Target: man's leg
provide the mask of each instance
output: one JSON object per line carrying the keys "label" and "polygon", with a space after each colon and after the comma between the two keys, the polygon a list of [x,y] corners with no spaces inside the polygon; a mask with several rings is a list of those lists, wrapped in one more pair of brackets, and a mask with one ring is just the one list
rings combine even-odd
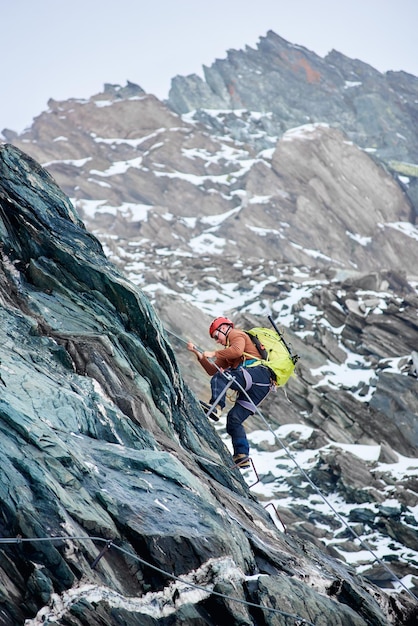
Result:
{"label": "man's leg", "polygon": [[233,448],[233,456],[240,454],[247,456],[249,455],[249,444],[243,424],[247,417],[254,412],[249,409],[243,407],[236,403],[230,410],[227,415],[227,421],[226,428],[227,432],[231,437]]}
{"label": "man's leg", "polygon": [[218,403],[217,403],[220,408],[223,409],[225,408],[226,399],[225,394],[221,395],[225,389],[229,382],[229,379],[220,372],[218,372],[212,376],[211,381],[211,398],[208,404],[212,405],[219,397]]}
{"label": "man's leg", "polygon": [[249,445],[243,423],[249,416],[255,413],[256,407],[270,391],[270,375],[266,367],[255,367],[248,370],[239,369],[234,371],[234,377],[236,382],[230,388],[238,390],[238,396],[235,405],[229,412],[227,416],[227,432],[231,436],[234,452],[234,459],[239,455],[249,456]]}

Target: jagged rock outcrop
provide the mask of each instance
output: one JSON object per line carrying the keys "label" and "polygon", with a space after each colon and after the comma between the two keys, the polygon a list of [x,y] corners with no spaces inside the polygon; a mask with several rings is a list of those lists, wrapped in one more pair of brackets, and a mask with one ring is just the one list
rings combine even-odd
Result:
{"label": "jagged rock outcrop", "polygon": [[[196,119],[203,121],[218,134],[220,125],[236,139],[245,142],[252,141],[260,148],[273,146],[274,138],[280,137],[286,130],[307,123],[328,123],[341,129],[359,146],[372,151],[394,172],[406,175],[408,164],[411,178],[408,189],[417,212],[418,167],[417,137],[418,105],[418,78],[403,72],[388,72],[383,74],[360,60],[353,60],[334,50],[324,58],[301,46],[291,44],[270,30],[265,37],[261,37],[256,49],[247,46],[244,50],[229,50],[226,59],[218,59],[209,67],[203,67],[204,80],[195,75],[184,77],[178,76],[173,79],[168,101],[173,110],[182,114],[197,110]],[[243,112],[249,119],[251,112],[257,113],[249,125],[244,123]]]}
{"label": "jagged rock outcrop", "polygon": [[273,149],[258,154],[249,145],[235,144],[228,139],[209,135],[203,126],[190,123],[170,111],[153,96],[121,96],[123,88],[114,92],[106,91],[87,101],[55,103],[35,121],[34,127],[13,141],[46,167],[70,197],[89,228],[98,234],[107,251],[132,279],[138,280],[137,264],[140,258],[144,263],[143,283],[159,282],[176,291],[174,255],[178,266],[190,277],[190,283],[203,273],[195,271],[197,256],[211,257],[227,273],[226,282],[235,282],[239,262],[254,271],[261,262],[355,269],[361,272],[389,269],[403,271],[407,258],[409,267],[418,265],[417,236],[413,209],[401,186],[366,153],[350,143],[341,131],[324,125],[307,125],[284,134]]}
{"label": "jagged rock outcrop", "polygon": [[[107,261],[97,240],[85,229],[71,205],[50,176],[25,154],[7,144],[0,149],[0,231],[1,235],[0,312],[2,390],[0,404],[1,444],[1,536],[12,541],[0,545],[1,599],[0,623],[6,625],[49,623],[98,625],[177,622],[212,624],[227,613],[230,623],[285,624],[289,618],[268,609],[290,613],[314,622],[320,617],[336,624],[396,624],[412,618],[413,606],[408,597],[387,599],[379,590],[309,544],[278,532],[267,513],[250,494],[240,475],[229,467],[229,454],[199,409],[195,398],[184,383],[163,327],[145,296]],[[170,581],[170,573],[205,588],[190,595],[183,585]],[[243,605],[209,593],[213,590],[243,600]],[[99,537],[108,542],[93,570],[91,564],[105,545],[98,542]],[[264,610],[254,609],[244,601],[264,605]]]}

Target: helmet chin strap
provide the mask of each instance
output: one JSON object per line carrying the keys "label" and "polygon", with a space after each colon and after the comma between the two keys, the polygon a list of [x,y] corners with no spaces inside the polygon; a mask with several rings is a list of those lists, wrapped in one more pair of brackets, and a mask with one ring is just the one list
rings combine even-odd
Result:
{"label": "helmet chin strap", "polygon": [[221,329],[218,329],[218,333],[220,333],[224,335],[226,338],[229,333],[231,329],[231,327],[232,326],[228,325],[227,330],[225,332],[220,330]]}

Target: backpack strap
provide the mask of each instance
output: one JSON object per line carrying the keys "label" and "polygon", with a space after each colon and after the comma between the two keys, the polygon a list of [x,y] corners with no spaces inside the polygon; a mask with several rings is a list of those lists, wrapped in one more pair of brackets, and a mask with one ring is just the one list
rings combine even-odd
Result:
{"label": "backpack strap", "polygon": [[251,333],[252,332],[245,331],[245,332],[252,342],[256,347],[259,354],[262,359],[266,360],[268,356],[268,353],[264,346],[256,335]]}

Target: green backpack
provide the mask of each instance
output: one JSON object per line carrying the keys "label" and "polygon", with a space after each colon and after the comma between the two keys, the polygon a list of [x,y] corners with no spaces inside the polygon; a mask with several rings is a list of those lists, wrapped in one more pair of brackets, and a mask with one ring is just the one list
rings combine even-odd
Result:
{"label": "green backpack", "polygon": [[272,371],[275,377],[275,381],[278,386],[284,386],[294,371],[295,366],[299,358],[299,355],[293,355],[282,335],[274,324],[275,330],[261,327],[256,327],[249,330],[245,331],[258,349],[261,358],[254,361],[249,367],[259,365],[265,365]]}

